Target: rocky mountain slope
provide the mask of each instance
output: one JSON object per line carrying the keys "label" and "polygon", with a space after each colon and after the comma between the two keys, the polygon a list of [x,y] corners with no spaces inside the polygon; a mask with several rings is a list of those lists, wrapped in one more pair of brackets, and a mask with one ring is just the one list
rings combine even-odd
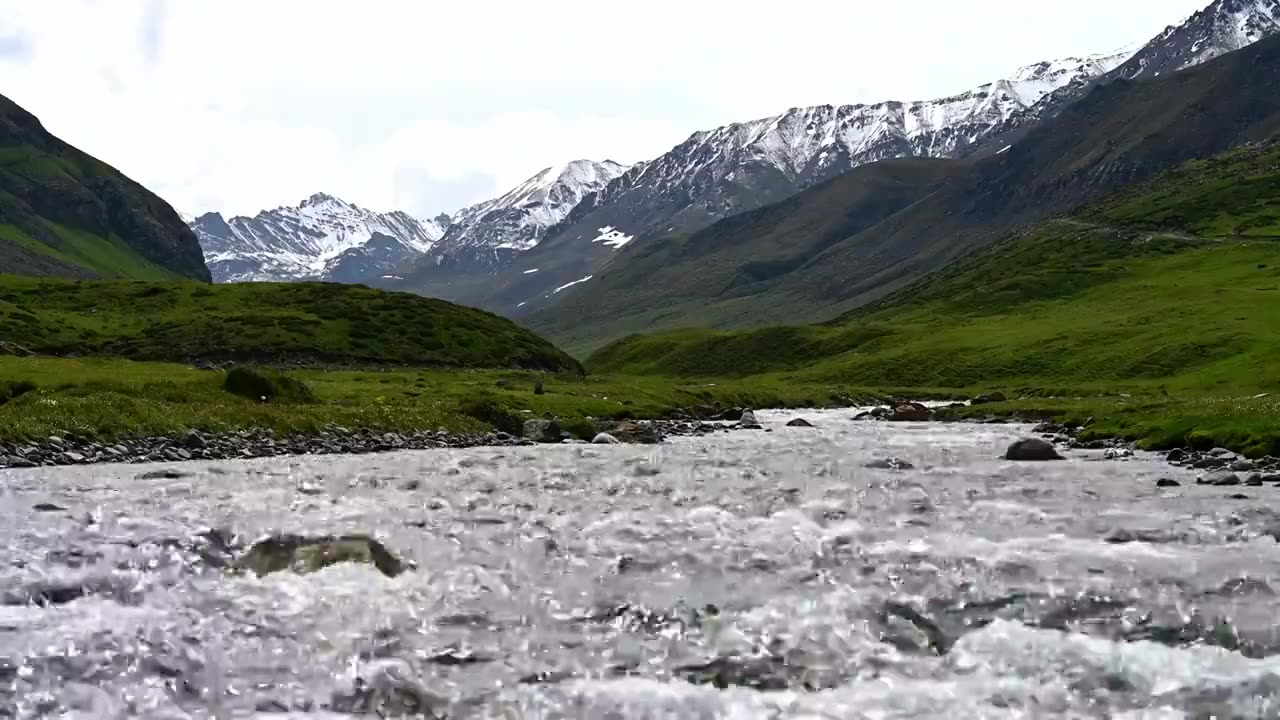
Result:
{"label": "rocky mountain slope", "polygon": [[228,222],[218,213],[205,213],[190,223],[199,238],[215,282],[325,280],[356,283],[388,272],[412,258],[429,251],[442,236],[449,218],[444,216],[428,222],[401,212],[377,213],[320,192],[294,207],[283,207],[261,212],[253,217],[234,217]]}
{"label": "rocky mountain slope", "polygon": [[195,237],[168,203],[104,163],[76,149],[47,132],[36,117],[0,95],[0,273],[68,277],[187,278],[208,281],[210,275]]}
{"label": "rocky mountain slope", "polygon": [[[1016,230],[1192,158],[1203,157],[1280,132],[1280,35],[1193,68],[1137,82],[1120,78],[1098,86],[1003,152],[974,161],[960,162],[935,185],[916,177],[906,184],[887,184],[868,195],[849,190],[857,174],[799,194],[780,206],[729,219],[694,234],[635,244],[590,280],[558,295],[556,305],[531,316],[530,325],[579,350],[633,331],[696,324],[735,327],[823,320],[876,299]],[[887,168],[865,167],[868,183]]]}
{"label": "rocky mountain slope", "polygon": [[608,160],[601,162],[579,160],[546,169],[500,197],[459,211],[445,235],[430,254],[415,259],[390,276],[375,281],[381,287],[411,291],[451,300],[474,302],[492,289],[493,278],[505,272],[513,259],[537,246],[551,229],[559,225],[582,201],[600,191],[628,170],[627,166]]}

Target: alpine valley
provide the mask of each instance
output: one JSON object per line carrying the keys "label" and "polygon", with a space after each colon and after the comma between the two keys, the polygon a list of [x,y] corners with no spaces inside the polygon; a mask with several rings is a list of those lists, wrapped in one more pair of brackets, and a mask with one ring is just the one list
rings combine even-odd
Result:
{"label": "alpine valley", "polygon": [[[1079,132],[1097,119],[1088,113],[1132,114],[1123,131],[1135,141],[1168,129],[1173,120],[1124,103],[1163,103],[1200,117],[1214,110],[1171,102],[1190,80],[1158,85],[1162,80],[1252,45],[1280,30],[1280,0],[1219,0],[1152,39],[1113,52],[1034,63],[1005,77],[944,99],[794,108],[778,115],[697,132],[662,156],[632,165],[580,160],[545,169],[501,196],[432,220],[418,220],[403,212],[375,213],[327,195],[230,221],[213,212],[192,221],[216,281],[305,280],[357,282],[441,298],[505,314],[585,350],[626,333],[703,323],[729,328],[776,321],[779,315],[821,320],[886,293],[1049,212],[1069,210],[1094,194],[1160,170],[1185,155],[1162,151],[1120,167],[1115,140],[1093,136],[1076,148],[1084,163],[1058,179],[1044,166],[1028,170],[1023,182],[1052,187],[1051,197],[1017,202],[991,171],[1037,154],[1033,142],[1057,148],[1064,132]],[[830,257],[863,232],[883,233],[875,261],[858,260],[867,277],[853,278]],[[1201,137],[1214,152],[1242,140],[1229,132],[1233,110],[1219,110],[1221,129]],[[936,252],[920,250],[942,234],[951,239]],[[1073,119],[1053,124],[1080,103]],[[965,198],[946,205],[938,194]]]}

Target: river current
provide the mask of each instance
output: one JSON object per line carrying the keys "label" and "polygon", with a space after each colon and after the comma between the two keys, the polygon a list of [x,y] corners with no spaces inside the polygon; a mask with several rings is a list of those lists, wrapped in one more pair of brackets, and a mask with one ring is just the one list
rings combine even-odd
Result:
{"label": "river current", "polygon": [[[785,427],[795,413],[759,412],[767,430],[675,439],[658,446],[555,446],[454,450],[150,466],[116,465],[0,471],[0,718],[342,718],[364,715],[458,718],[1277,718],[1280,709],[1280,488],[1197,487],[1194,475],[1144,453],[1123,462],[1076,450],[1062,463],[1011,463],[998,458],[1027,426],[854,423],[848,410],[802,413],[816,428]],[[340,563],[311,574],[234,574],[214,561],[272,533],[372,535],[412,568],[390,578],[371,565]]]}

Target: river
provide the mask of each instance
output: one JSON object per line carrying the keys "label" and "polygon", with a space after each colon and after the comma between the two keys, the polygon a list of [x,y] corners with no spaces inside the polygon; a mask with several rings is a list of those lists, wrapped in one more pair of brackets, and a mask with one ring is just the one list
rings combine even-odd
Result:
{"label": "river", "polygon": [[[760,412],[768,432],[735,432],[650,446],[547,446],[156,465],[0,470],[0,718],[342,718],[361,714],[467,718],[683,718],[1280,717],[1280,503],[1280,489],[1196,487],[1194,476],[1147,454],[1120,462],[1077,451],[1061,464],[1010,463],[998,458],[1026,426],[950,424],[890,425],[851,421],[853,411],[803,412],[815,429],[784,427],[794,413]],[[365,564],[340,563],[311,574],[234,574],[209,561],[210,546],[239,545],[276,532],[373,535],[413,568],[392,578]],[[891,457],[914,467],[867,468]],[[1177,479],[1182,487],[1156,488],[1159,478]]]}

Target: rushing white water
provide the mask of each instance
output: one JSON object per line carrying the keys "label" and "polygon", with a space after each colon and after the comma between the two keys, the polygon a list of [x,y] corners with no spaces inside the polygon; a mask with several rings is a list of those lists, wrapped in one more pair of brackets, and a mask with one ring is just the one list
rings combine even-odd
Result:
{"label": "rushing white water", "polygon": [[[803,413],[817,428],[784,428],[791,413],[759,413],[769,432],[741,432],[651,446],[568,446],[416,452],[354,457],[313,457],[169,466],[183,477],[138,479],[156,466],[101,466],[0,471],[0,718],[334,718],[376,713],[457,718],[677,718],[1276,717],[1280,712],[1280,631],[1276,625],[1280,488],[1197,488],[1193,478],[1149,455],[1120,463],[1081,453],[1062,464],[1016,464],[997,459],[1025,426],[856,424],[847,411]],[[365,565],[338,564],[314,574],[237,575],[211,563],[209,527],[231,530],[244,545],[267,533],[371,533],[415,568],[392,579]],[[907,460],[912,470],[869,469],[867,463],[892,457]],[[1177,478],[1184,487],[1156,489],[1159,477]]]}

